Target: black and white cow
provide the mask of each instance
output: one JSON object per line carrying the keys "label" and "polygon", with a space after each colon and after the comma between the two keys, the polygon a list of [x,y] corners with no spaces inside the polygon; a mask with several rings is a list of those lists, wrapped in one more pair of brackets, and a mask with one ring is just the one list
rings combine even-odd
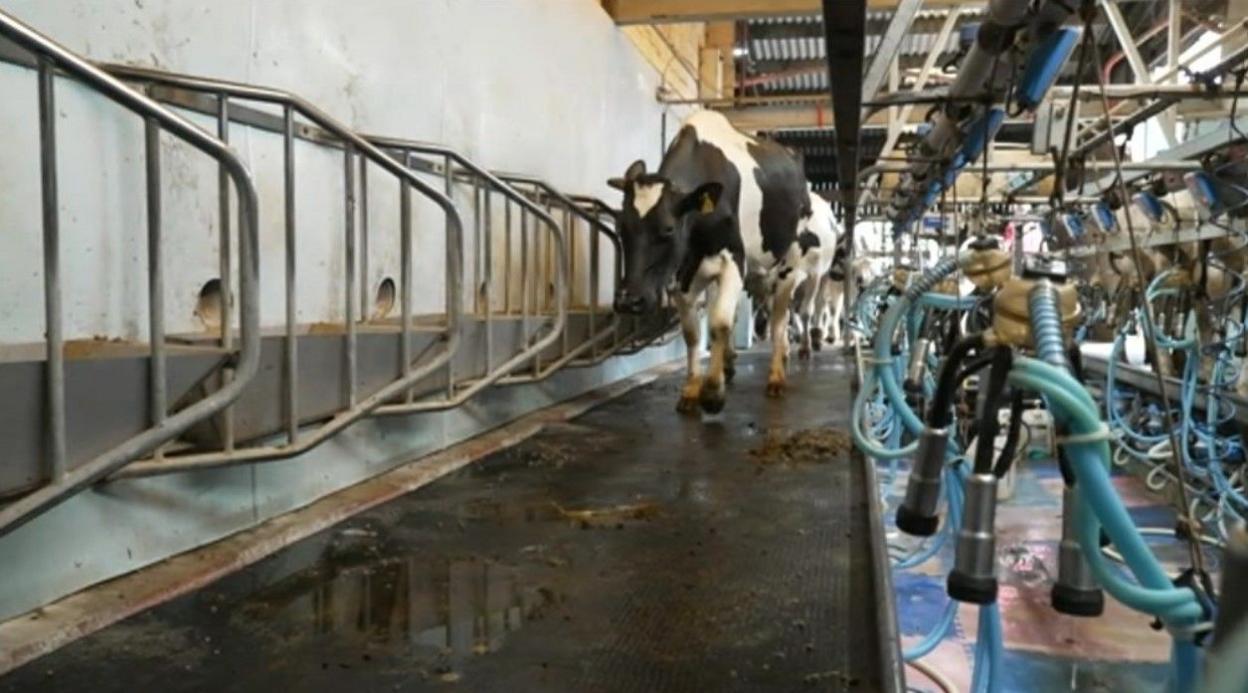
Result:
{"label": "black and white cow", "polygon": [[[610,179],[609,184],[625,193],[617,224],[624,250],[625,276],[614,303],[618,313],[641,314],[657,309],[662,293],[668,289],[678,310],[688,354],[688,376],[677,408],[682,411],[702,410],[713,413],[722,410],[735,356],[730,338],[746,272],[767,273],[774,292],[772,316],[774,349],[767,387],[769,396],[783,392],[788,348],[787,315],[795,288],[807,278],[800,260],[822,241],[802,228],[810,216],[810,198],[800,162],[789,150],[774,142],[754,139],[734,129],[722,114],[702,110],[689,118],[669,147],[657,173],[647,173],[644,160],[633,163],[622,178]],[[711,354],[705,379],[698,376],[701,327],[696,304],[711,285],[716,288],[708,309]]]}

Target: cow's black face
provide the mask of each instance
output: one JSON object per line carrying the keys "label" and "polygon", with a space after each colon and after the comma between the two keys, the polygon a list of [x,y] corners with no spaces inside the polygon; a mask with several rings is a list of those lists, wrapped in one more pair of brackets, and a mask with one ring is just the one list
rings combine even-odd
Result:
{"label": "cow's black face", "polygon": [[663,289],[668,285],[688,250],[690,213],[702,207],[716,205],[722,188],[718,183],[709,183],[692,192],[682,190],[660,175],[646,174],[644,162],[639,160],[630,167],[623,178],[614,178],[607,182],[624,193],[624,203],[616,219],[616,230],[620,237],[624,256],[624,277],[615,297],[614,308],[616,312],[626,314],[643,314],[657,310]]}

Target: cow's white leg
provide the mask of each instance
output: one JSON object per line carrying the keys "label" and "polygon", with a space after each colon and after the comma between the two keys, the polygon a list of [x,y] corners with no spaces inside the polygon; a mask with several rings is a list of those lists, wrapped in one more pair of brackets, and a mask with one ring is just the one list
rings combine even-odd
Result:
{"label": "cow's white leg", "polygon": [[687,351],[687,375],[676,409],[681,412],[695,412],[698,405],[701,386],[700,365],[701,322],[697,305],[697,300],[706,287],[706,280],[700,276],[695,277],[688,291],[674,294],[674,302],[677,308],[683,336]]}
{"label": "cow's white leg", "polygon": [[799,350],[799,358],[805,360],[811,356],[813,342],[815,341],[813,333],[817,331],[814,325],[816,297],[821,287],[821,283],[818,277],[808,275],[797,288],[800,298],[798,309],[799,320],[801,324],[801,344]]}
{"label": "cow's white leg", "polygon": [[829,341],[834,346],[842,346],[842,338],[841,325],[844,308],[843,291],[843,282],[833,280],[830,284],[827,299],[830,312],[829,327]]}
{"label": "cow's white leg", "polygon": [[726,389],[725,366],[731,347],[732,331],[735,319],[737,305],[743,288],[742,271],[730,254],[725,251],[715,258],[704,261],[703,266],[716,266],[717,291],[708,313],[708,318],[711,348],[707,373],[700,392],[700,403],[704,412],[715,413],[721,411],[725,403]]}
{"label": "cow's white leg", "polygon": [[796,288],[805,278],[805,271],[794,269],[778,281],[773,297],[772,323],[771,321],[773,351],[766,392],[768,396],[778,396],[782,394],[786,384],[786,370],[789,346],[789,337],[788,332],[790,308]]}
{"label": "cow's white leg", "polygon": [[828,303],[827,299],[831,280],[825,274],[815,282],[816,286],[815,291],[813,310],[813,322],[810,332],[810,337],[814,351],[821,351],[825,337],[828,333]]}

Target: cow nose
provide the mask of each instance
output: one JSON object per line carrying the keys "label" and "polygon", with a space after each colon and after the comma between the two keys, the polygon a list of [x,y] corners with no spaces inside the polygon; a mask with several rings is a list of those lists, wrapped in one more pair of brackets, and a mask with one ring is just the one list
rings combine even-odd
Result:
{"label": "cow nose", "polygon": [[633,294],[626,289],[620,289],[616,295],[614,303],[614,309],[616,313],[631,314],[636,314],[641,313],[644,305],[644,299],[640,296]]}

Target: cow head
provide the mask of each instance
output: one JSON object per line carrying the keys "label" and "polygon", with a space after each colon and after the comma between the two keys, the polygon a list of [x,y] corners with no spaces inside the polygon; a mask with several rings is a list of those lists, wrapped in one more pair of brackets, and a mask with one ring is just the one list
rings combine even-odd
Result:
{"label": "cow head", "polygon": [[643,314],[657,309],[662,291],[671,279],[688,249],[692,217],[715,210],[722,192],[722,185],[714,182],[704,184],[693,190],[683,190],[661,175],[646,173],[644,161],[638,160],[629,167],[623,178],[612,178],[607,183],[624,194],[622,209],[617,213],[616,228],[621,240],[624,258],[624,277],[615,297],[614,306],[616,313]]}

